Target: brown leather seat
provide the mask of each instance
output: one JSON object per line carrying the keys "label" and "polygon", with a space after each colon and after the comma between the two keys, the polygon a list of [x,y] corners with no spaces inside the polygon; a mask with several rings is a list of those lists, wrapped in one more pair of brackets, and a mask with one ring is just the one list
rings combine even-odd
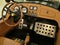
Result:
{"label": "brown leather seat", "polygon": [[[11,39],[9,39],[5,37],[0,37],[0,45],[21,45],[23,44],[19,41],[20,42],[16,41],[15,41]],[[28,45],[26,44],[30,41],[30,37],[29,34],[27,34],[24,42],[24,45]]]}
{"label": "brown leather seat", "polygon": [[0,37],[0,45],[21,45],[21,43],[15,41],[4,37]]}

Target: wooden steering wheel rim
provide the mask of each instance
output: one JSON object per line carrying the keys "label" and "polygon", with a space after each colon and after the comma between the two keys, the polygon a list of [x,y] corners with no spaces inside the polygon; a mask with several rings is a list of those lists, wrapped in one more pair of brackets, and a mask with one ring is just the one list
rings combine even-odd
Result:
{"label": "wooden steering wheel rim", "polygon": [[[15,6],[18,6],[21,13],[20,16],[21,14],[20,18],[17,23],[16,23],[12,25],[7,23],[4,19],[4,17],[2,17],[3,20],[6,25],[11,26],[15,26],[19,24],[22,20],[23,14],[21,10],[22,6],[17,4],[18,3],[14,3],[9,9],[13,10]],[[9,18],[10,15],[7,11],[6,17]],[[3,16],[3,15],[2,14],[2,16]]]}

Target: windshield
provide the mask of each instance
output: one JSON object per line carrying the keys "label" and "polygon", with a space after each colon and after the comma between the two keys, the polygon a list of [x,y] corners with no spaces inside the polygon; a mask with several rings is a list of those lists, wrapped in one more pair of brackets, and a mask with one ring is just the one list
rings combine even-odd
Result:
{"label": "windshield", "polygon": [[15,2],[34,2],[39,3],[45,5],[56,8],[58,8],[60,3],[60,0],[12,0]]}
{"label": "windshield", "polygon": [[60,0],[13,0],[16,2],[20,2],[23,1],[21,2],[28,1],[49,1],[56,2],[60,2]]}

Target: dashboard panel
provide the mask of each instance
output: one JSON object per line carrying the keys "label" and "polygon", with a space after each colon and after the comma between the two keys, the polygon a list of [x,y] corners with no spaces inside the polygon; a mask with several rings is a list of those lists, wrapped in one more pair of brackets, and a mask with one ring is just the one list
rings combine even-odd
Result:
{"label": "dashboard panel", "polygon": [[[22,13],[26,12],[25,13],[24,15],[28,15],[33,16],[45,18],[55,20],[57,21],[60,26],[59,22],[60,20],[58,19],[59,17],[60,12],[57,10],[53,8],[39,4],[29,3],[24,2],[26,3],[17,3],[17,4],[22,6],[22,11],[25,11]],[[17,5],[15,4],[14,2],[10,8],[12,11],[13,9],[13,7]],[[1,20],[0,23],[2,22]],[[8,13],[6,14],[8,15]],[[8,5],[8,4],[7,3],[7,5]],[[5,7],[4,6],[4,8],[5,8]],[[8,17],[9,16],[7,16],[7,17]]]}
{"label": "dashboard panel", "polygon": [[[15,35],[15,33],[17,34],[16,37],[22,38],[23,37],[23,39],[25,38],[25,33],[26,33],[26,31],[29,32],[31,36],[31,41],[35,43],[38,43],[38,45],[54,45],[55,43],[54,43],[56,41],[57,32],[58,32],[60,26],[60,20],[59,19],[60,18],[59,15],[60,15],[60,12],[58,10],[55,9],[47,6],[45,6],[40,4],[36,4],[36,3],[29,3],[28,2],[27,3],[26,2],[24,3],[24,2],[21,2],[21,3],[11,3],[11,5],[10,4],[8,4],[3,8],[2,12],[5,21],[5,19],[9,21],[9,15],[11,15],[11,13],[8,12],[10,10],[13,11],[12,16],[14,16],[13,12],[14,13],[14,11],[17,11],[18,10],[18,7],[23,7],[19,9],[20,12],[17,14],[17,13],[14,14],[21,16],[21,14],[20,14],[22,10],[22,13],[23,13],[22,22],[19,23],[18,28],[19,28],[19,30],[21,30],[22,31],[21,34],[20,34],[20,31],[17,32],[15,32],[13,35]],[[0,35],[5,35],[6,34],[6,32],[0,34]],[[2,23],[3,22],[3,19],[0,20],[0,23]],[[8,29],[5,30],[9,30],[9,28],[12,28],[12,27],[9,27],[7,26]],[[14,22],[18,22],[15,19]],[[17,33],[19,32],[20,35],[18,35]],[[23,35],[22,37],[18,37],[21,36],[21,34]],[[4,30],[5,28],[0,30],[1,31],[1,30]],[[22,34],[25,31],[25,33],[24,34]],[[18,5],[18,7],[16,7]],[[9,6],[8,8],[7,6]],[[32,31],[32,33],[30,31]],[[17,29],[16,30],[14,29],[16,31]],[[12,33],[9,33],[12,34]],[[9,34],[8,35],[10,36]],[[16,5],[16,4],[18,4]],[[5,11],[7,11],[5,12]],[[40,30],[42,30],[40,31]],[[33,36],[33,35],[35,35]],[[48,40],[50,40],[48,41]],[[7,7],[7,8],[6,7]],[[17,9],[17,10],[16,9]],[[20,14],[20,15],[19,14]],[[15,18],[16,19],[16,18]],[[19,19],[20,19],[20,18]],[[22,24],[21,24],[22,23]],[[27,31],[28,30],[28,31]],[[38,38],[38,39],[37,39]],[[35,42],[36,41],[36,42]],[[44,44],[43,44],[44,43]]]}

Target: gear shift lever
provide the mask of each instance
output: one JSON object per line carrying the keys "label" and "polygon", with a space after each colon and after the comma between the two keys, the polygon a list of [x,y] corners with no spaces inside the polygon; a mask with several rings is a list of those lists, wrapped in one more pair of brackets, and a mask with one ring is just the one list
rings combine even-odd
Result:
{"label": "gear shift lever", "polygon": [[24,43],[24,45],[27,45],[29,43],[30,39],[29,33],[27,33]]}

